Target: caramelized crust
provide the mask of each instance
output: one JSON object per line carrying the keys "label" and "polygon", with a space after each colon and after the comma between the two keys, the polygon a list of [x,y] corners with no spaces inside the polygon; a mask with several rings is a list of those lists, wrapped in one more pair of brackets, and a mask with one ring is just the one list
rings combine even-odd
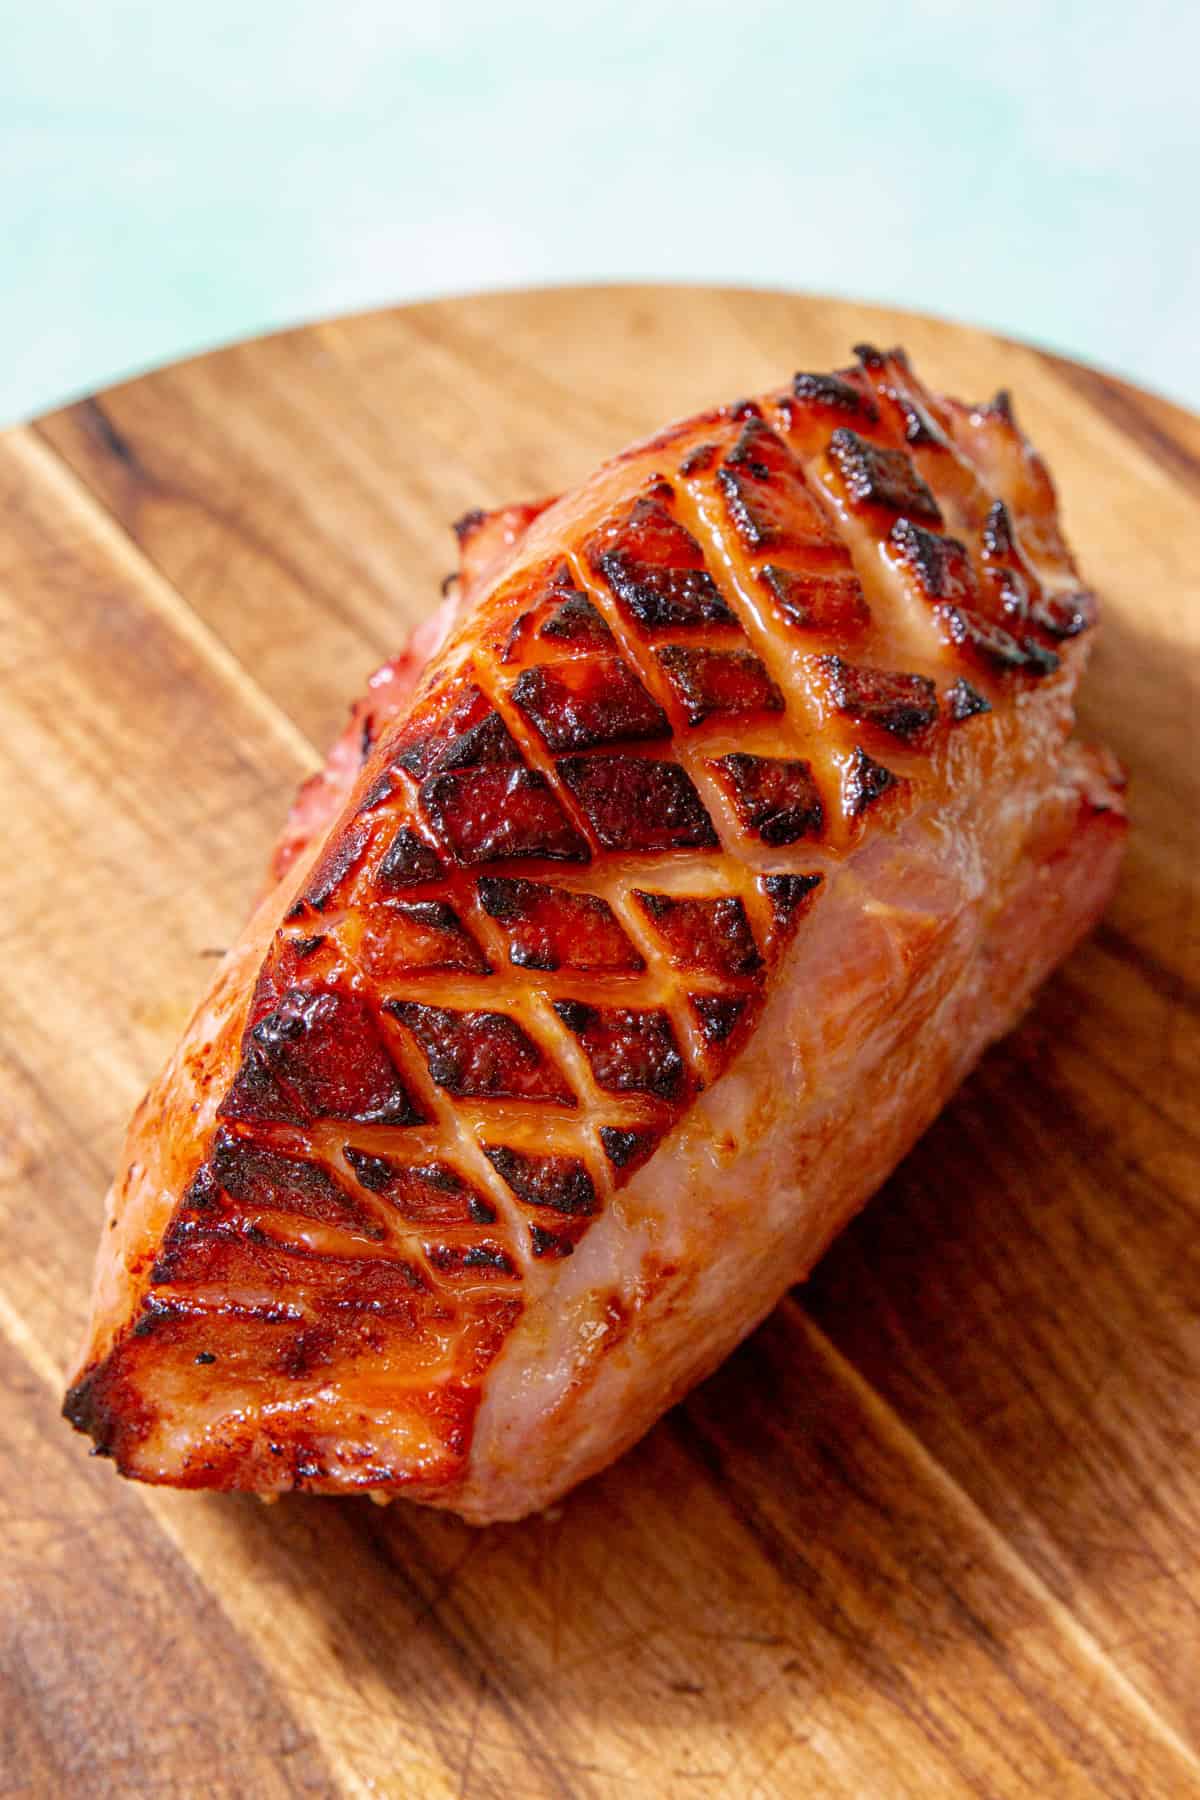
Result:
{"label": "caramelized crust", "polygon": [[858,637],[870,624],[870,614],[859,578],[850,566],[839,572],[789,567],[770,561],[757,570],[757,579],[786,624],[800,631],[808,631],[835,638]]}
{"label": "caramelized crust", "polygon": [[764,962],[755,942],[743,902],[739,897],[691,898],[634,890],[633,897],[664,942],[672,967],[691,972],[700,971],[733,979],[758,973]]}
{"label": "caramelized crust", "polygon": [[711,718],[724,719],[748,718],[760,713],[782,713],[785,709],[783,696],[760,659],[751,651],[743,649],[723,650],[691,645],[670,645],[655,652],[661,672],[688,725],[696,726]]}
{"label": "caramelized crust", "polygon": [[808,837],[819,837],[824,823],[824,806],[808,761],[763,757],[737,751],[712,762],[709,767],[728,793],[739,825],[747,835],[757,837],[770,846],[790,845]]}
{"label": "caramelized crust", "polygon": [[[658,1153],[748,1045],[806,935],[836,904],[855,943],[888,841],[910,820],[961,818],[959,794],[983,788],[1043,697],[1045,755],[1058,754],[1094,607],[1059,533],[1049,478],[1005,407],[967,408],[922,389],[901,354],[860,346],[855,365],[681,424],[609,465],[575,497],[459,521],[466,576],[462,616],[421,679],[399,659],[382,672],[319,784],[308,788],[276,867],[293,871],[269,898],[142,1119],[116,1197],[118,1299],[105,1306],[67,1412],[131,1473],[191,1486],[400,1490],[451,1502],[467,1476],[477,1409],[490,1369],[530,1307],[557,1318],[553,1294],[626,1183],[652,1179]],[[889,969],[914,958],[938,899],[921,896],[881,910],[902,919]],[[154,1151],[145,1149],[153,1111],[163,1120]]]}
{"label": "caramelized crust", "polygon": [[661,480],[591,538],[585,550],[589,566],[614,595],[628,621],[654,636],[673,629],[717,624],[736,626],[737,618],[708,571],[700,544],[669,511],[675,495],[669,484]]}
{"label": "caramelized crust", "polygon": [[504,934],[510,962],[519,967],[549,971],[562,968],[583,972],[609,973],[632,972],[644,967],[641,957],[617,921],[608,902],[599,896],[513,877],[482,877],[476,886],[480,903]]}
{"label": "caramelized crust", "polygon": [[894,737],[912,743],[925,735],[938,717],[936,686],[933,680],[924,676],[852,665],[834,654],[817,659],[817,669],[824,680],[831,705],[846,718],[872,725]]}
{"label": "caramelized crust", "polygon": [[719,839],[691,778],[680,764],[664,759],[638,758],[628,755],[565,758],[557,764],[558,772],[585,815],[589,826],[602,849],[639,855],[676,849],[716,849]]}
{"label": "caramelized crust", "polygon": [[524,1029],[505,1013],[479,1011],[458,1012],[425,1004],[392,999],[384,1003],[385,1010],[410,1031],[424,1053],[430,1076],[437,1086],[457,1098],[524,1098],[568,1106],[576,1105],[571,1088]]}
{"label": "caramelized crust", "polygon": [[240,1069],[218,1110],[221,1117],[237,1121],[306,1124],[324,1118],[393,1126],[411,1125],[421,1117],[399,1072],[389,1054],[373,1011],[363,999],[339,989],[292,987],[247,1030]]}
{"label": "caramelized crust", "polygon": [[496,769],[491,767],[440,775],[422,784],[418,795],[425,820],[439,838],[448,858],[466,866],[483,866],[511,859],[535,859],[584,863],[591,857],[586,840],[573,824],[543,772],[522,767]]}
{"label": "caramelized crust", "polygon": [[624,740],[642,741],[671,737],[668,718],[624,662],[613,656],[574,659],[559,666],[537,665],[524,671],[512,690],[512,698],[552,752],[586,750]]}
{"label": "caramelized crust", "polygon": [[670,1102],[681,1098],[686,1082],[686,1070],[668,1015],[662,1010],[590,1006],[577,1000],[559,1000],[554,1008],[560,1020],[581,1044],[598,1087],[612,1093],[645,1093]]}
{"label": "caramelized crust", "polygon": [[837,474],[846,497],[855,508],[871,508],[940,523],[941,513],[933,494],[904,450],[882,448],[868,441],[850,428],[841,427],[831,436],[827,452],[828,463]]}

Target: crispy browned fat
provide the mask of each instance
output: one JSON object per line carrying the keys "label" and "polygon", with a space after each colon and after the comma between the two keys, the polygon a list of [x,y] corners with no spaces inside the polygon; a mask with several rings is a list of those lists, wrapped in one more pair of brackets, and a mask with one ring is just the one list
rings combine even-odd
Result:
{"label": "crispy browned fat", "polygon": [[928,392],[901,354],[862,346],[853,365],[678,424],[611,461],[572,495],[459,521],[463,580],[417,643],[376,677],[322,775],[305,787],[275,858],[276,878],[132,1125],[103,1233],[92,1322],[65,1412],[129,1476],[188,1487],[400,1493],[486,1521],[540,1507],[616,1455],[750,1330],[892,1168],[972,1064],[1104,906],[1123,842],[1119,773],[1108,758],[1070,742],[1072,699],[1097,611],[1060,533],[1050,478],[1003,398],[973,407]]}

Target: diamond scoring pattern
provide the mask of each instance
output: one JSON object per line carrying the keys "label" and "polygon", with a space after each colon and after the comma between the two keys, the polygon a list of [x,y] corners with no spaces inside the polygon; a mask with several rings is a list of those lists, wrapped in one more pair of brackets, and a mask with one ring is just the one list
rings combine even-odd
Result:
{"label": "diamond scoring pattern", "polygon": [[[537,1267],[571,1254],[615,1187],[633,1176],[684,1109],[745,1042],[783,952],[821,891],[811,846],[836,859],[875,816],[917,803],[922,759],[1001,702],[1004,683],[1052,675],[1059,645],[1090,622],[1090,599],[1052,569],[1052,545],[1026,546],[962,449],[979,429],[999,459],[1012,420],[976,420],[918,393],[903,361],[864,350],[855,369],[797,379],[789,392],[681,435],[674,476],[657,475],[557,560],[517,572],[486,604],[469,660],[437,679],[399,730],[376,747],[359,814],[323,855],[265,963],[218,1134],[169,1231],[154,1283],[173,1290],[217,1280],[252,1288],[272,1258],[309,1258],[307,1331],[342,1308],[446,1345],[442,1372],[459,1380],[495,1352]],[[866,583],[850,547],[869,540],[893,575]]]}

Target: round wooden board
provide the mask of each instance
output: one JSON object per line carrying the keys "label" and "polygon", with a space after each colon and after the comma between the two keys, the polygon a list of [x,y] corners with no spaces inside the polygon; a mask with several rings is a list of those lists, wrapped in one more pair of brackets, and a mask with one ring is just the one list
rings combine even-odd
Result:
{"label": "round wooden board", "polygon": [[[19,1791],[40,1794],[610,1796],[1176,1795],[1200,1790],[1200,1401],[1196,708],[1200,642],[1200,422],[1116,380],[952,324],[800,296],[695,289],[613,288],[474,297],[317,325],[151,374],[0,438],[6,942],[0,1010],[0,1353],[10,1403],[0,1450],[4,1769]],[[665,419],[845,359],[862,338],[903,342],[926,379],[972,398],[1006,385],[1060,483],[1069,531],[1105,606],[1105,630],[1084,689],[1083,723],[1129,763],[1135,821],[1125,877],[1110,914],[797,1296],[641,1447],[549,1516],[483,1533],[405,1505],[181,1496],[121,1485],[57,1419],[59,1374],[80,1331],[102,1193],[124,1121],[244,910],[292,787],[335,731],[363,678],[431,604],[453,553],[446,522],[468,508],[557,490]]]}

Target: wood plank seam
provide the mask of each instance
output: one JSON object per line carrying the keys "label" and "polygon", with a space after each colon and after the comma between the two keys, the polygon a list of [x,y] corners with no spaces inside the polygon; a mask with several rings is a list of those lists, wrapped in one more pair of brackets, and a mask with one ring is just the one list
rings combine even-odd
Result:
{"label": "wood plank seam", "polygon": [[[1055,1594],[1008,1542],[966,1490],[950,1474],[922,1440],[840,1351],[806,1312],[800,1299],[793,1294],[781,1304],[792,1308],[813,1348],[840,1381],[853,1390],[885,1435],[897,1444],[906,1460],[913,1461],[944,1494],[951,1509],[967,1517],[989,1545],[997,1559],[1022,1584],[1124,1704],[1180,1763],[1200,1788],[1200,1754],[1185,1741],[1117,1667],[1084,1624]],[[9,1301],[0,1292],[0,1329],[31,1369],[56,1394],[62,1377],[52,1358]],[[158,1524],[238,1630],[247,1623],[228,1607],[225,1594],[194,1561],[187,1538],[165,1514],[154,1489],[131,1484]],[[320,1726],[309,1721],[323,1753],[343,1774],[342,1750],[336,1738],[326,1742]],[[371,1784],[344,1770],[351,1783],[345,1791],[371,1793]]]}
{"label": "wood plank seam", "polygon": [[[1163,431],[1152,417],[1148,429],[1141,433],[1137,428],[1141,414],[1125,417],[1124,401],[1119,412],[1103,405],[1106,378],[1098,374],[1090,376],[1077,391],[1076,384],[1059,375],[1052,358],[1030,346],[1017,346],[1022,364],[1029,362],[1032,381],[1035,362],[1040,359],[1046,366],[1041,370],[1044,390],[1046,374],[1060,393],[1067,387],[1076,403],[1082,400],[1097,423],[1093,438],[1101,441],[1095,448],[1098,457],[1110,454],[1110,442],[1119,443],[1122,453],[1119,459],[1121,475],[1130,474],[1135,483],[1143,471],[1164,498],[1166,489],[1186,490],[1192,485],[1188,478],[1190,457],[1192,466],[1200,468],[1192,452],[1184,450],[1177,456],[1168,448],[1176,443],[1169,430]],[[1149,1716],[1160,1730],[1165,1725],[1173,1755],[1182,1744],[1189,1759],[1189,1771],[1193,1768],[1196,1760],[1185,1729],[1181,1737],[1179,1727],[1173,1727],[1156,1714],[1135,1683],[1128,1681],[1113,1664],[1092,1633],[1069,1609],[1053,1601],[1053,1588],[1024,1561],[1019,1550],[1010,1546],[971,1498],[972,1490],[978,1491],[978,1483],[963,1475],[952,1477],[918,1434],[922,1426],[911,1427],[907,1424],[905,1408],[893,1411],[897,1403],[885,1399],[859,1371],[857,1362],[851,1362],[850,1368],[858,1384],[876,1404],[886,1420],[891,1422],[889,1432],[906,1452],[911,1441],[941,1478],[951,1491],[969,1510],[972,1518],[983,1518],[986,1545],[1002,1543],[1006,1554],[1005,1567],[1014,1567],[1018,1582],[1023,1571],[1032,1589],[1049,1597],[1048,1603],[1056,1605],[1064,1631],[1075,1628],[1071,1634],[1091,1664],[1117,1682],[1121,1689],[1141,1698],[1144,1706],[1150,1706]],[[190,584],[185,574],[177,571],[174,580],[181,584],[177,590],[170,575],[162,572],[161,566],[150,552],[142,549],[131,535],[127,534],[118,517],[114,524],[123,546],[120,554],[125,564],[137,573],[138,588],[149,599],[145,577],[141,572],[143,562],[152,570],[160,570],[159,578],[188,612],[195,613],[185,596]],[[24,1334],[33,1353],[27,1355],[23,1346],[21,1352],[25,1360],[54,1387],[58,1381],[50,1359],[39,1340],[16,1312],[6,1305],[0,1307],[0,1330],[10,1327],[6,1334],[16,1337]],[[61,463],[71,481],[77,485],[93,507],[112,517],[113,509],[92,487],[87,477],[76,474],[71,461],[55,449],[51,439],[42,432],[40,425],[35,423],[30,430],[53,460]],[[195,643],[195,635],[188,633],[173,604],[162,609],[170,624],[188,641]],[[213,644],[230,656],[218,625],[212,628],[197,617],[200,632],[210,634]],[[259,711],[263,700],[281,716],[286,716],[286,697],[282,707],[260,691],[254,705]],[[219,1580],[220,1571],[203,1545],[195,1552],[203,1563],[206,1557],[209,1573]],[[157,1517],[160,1510],[159,1496],[152,1492],[141,1496],[149,1506],[152,1516]],[[822,1355],[831,1367],[840,1367],[845,1359],[830,1341],[831,1356]],[[256,684],[247,671],[247,664],[234,657],[232,663],[254,690]],[[805,1318],[805,1328],[812,1333],[815,1345],[818,1334],[823,1338],[820,1328]],[[354,1758],[353,1746],[347,1743],[344,1736],[340,1741],[343,1755]],[[312,755],[312,747],[300,733],[306,760]],[[462,1769],[470,1771],[470,1752],[464,1750]],[[207,1543],[206,1530],[211,1534],[212,1524],[210,1516],[208,1527],[202,1527],[198,1535]],[[228,677],[230,667],[223,660],[216,664]],[[193,1535],[192,1527],[180,1525],[181,1534]],[[44,1328],[43,1336],[50,1339],[55,1334]],[[1189,1792],[1194,1778],[1189,1773],[1187,1780]],[[177,1508],[181,1521],[185,1515],[182,1508]],[[439,1605],[436,1594],[430,1607]],[[76,518],[82,520],[85,515],[81,509]],[[613,1771],[599,1771],[611,1778]],[[246,690],[237,682],[238,689],[244,694]],[[1084,419],[1085,432],[1090,420]],[[465,1746],[465,1730],[461,1735]],[[211,662],[206,650],[203,655]]]}
{"label": "wood plank seam", "polygon": [[[315,747],[293,722],[258,686],[244,666],[194,611],[183,595],[159,570],[121,528],[119,522],[51,446],[25,427],[6,435],[8,446],[28,465],[32,482],[45,484],[67,512],[76,512],[117,566],[129,569],[138,592],[189,647],[259,715],[303,764],[316,765],[321,761]],[[198,1565],[186,1534],[177,1529],[169,1514],[170,1502],[153,1489],[132,1483],[135,1493],[237,1630],[247,1630],[247,1622],[228,1606],[226,1591]],[[0,1291],[0,1330],[33,1372],[57,1396],[63,1381],[61,1370],[6,1296]],[[344,1793],[376,1793],[374,1782],[358,1776],[346,1762],[340,1739],[313,1728],[325,1755],[335,1768]],[[549,1773],[554,1774],[552,1759],[547,1759]],[[560,1788],[565,1800],[569,1790]]]}
{"label": "wood plank seam", "polygon": [[[153,1520],[238,1633],[251,1640],[266,1669],[272,1666],[268,1640],[262,1640],[253,1606],[245,1614],[229,1602],[238,1598],[224,1585],[211,1579],[212,1570],[196,1558],[194,1543],[172,1516],[180,1499],[171,1491],[131,1482],[127,1488],[145,1505]],[[297,1722],[310,1732],[323,1759],[335,1773],[342,1794],[377,1800],[379,1789],[372,1777],[360,1776],[350,1761],[340,1733],[327,1723],[315,1695],[313,1707]],[[61,1392],[64,1377],[49,1352],[0,1290],[0,1333],[56,1398]],[[531,1759],[554,1781],[559,1800],[570,1800],[574,1790],[563,1783],[559,1760],[521,1732]],[[486,1652],[469,1638],[452,1638],[452,1652],[486,1684]],[[493,1696],[521,1730],[520,1712],[493,1686]],[[454,1740],[480,1743],[477,1722],[454,1732]],[[448,1780],[461,1779],[461,1760],[446,1754],[445,1769]],[[436,1595],[424,1608],[426,1614],[434,1612],[441,1596]],[[602,1770],[607,1779],[622,1779],[617,1771]],[[314,1614],[313,1631],[318,1638],[322,1629]],[[188,1500],[204,1505],[206,1497],[188,1496]],[[385,1705],[390,1697],[385,1689],[377,1699]],[[285,1687],[284,1704],[292,1706]]]}
{"label": "wood plank seam", "polygon": [[1127,444],[1133,444],[1155,469],[1194,497],[1200,495],[1200,458],[1142,409],[1134,392],[1110,379],[1101,371],[1071,363],[1050,351],[1035,352],[1058,386],[1080,400]]}
{"label": "wood plank seam", "polygon": [[324,754],[262,689],[245,666],[198,615],[184,594],[168,579],[121,527],[111,512],[61,456],[33,428],[19,427],[5,435],[6,444],[28,467],[31,479],[50,488],[65,509],[79,516],[117,566],[128,570],[139,594],[217,676],[227,683],[266,724],[306,774],[320,766]]}
{"label": "wood plank seam", "polygon": [[[53,1359],[5,1296],[0,1291],[0,1331],[31,1370],[56,1396],[61,1388],[63,1377]],[[176,1528],[154,1489],[136,1488],[138,1495],[149,1511],[156,1525],[185,1561],[203,1587],[211,1594],[235,1631],[244,1632],[247,1624],[229,1605],[227,1592],[212,1582],[196,1562],[187,1537]],[[342,1766],[336,1744],[326,1745],[319,1729],[311,1719],[306,1721],[321,1749],[340,1780],[347,1779],[343,1792],[369,1796],[377,1792],[371,1782],[361,1781]]]}
{"label": "wood plank seam", "polygon": [[916,1463],[946,1495],[950,1505],[968,1516],[991,1545],[998,1561],[1013,1571],[1079,1649],[1081,1655],[1104,1675],[1133,1711],[1180,1760],[1200,1789],[1200,1751],[1188,1743],[1121,1671],[1077,1615],[1059,1599],[1032,1566],[1020,1556],[971,1495],[944,1466],[920,1437],[838,1348],[806,1311],[800,1297],[794,1292],[780,1304],[793,1308],[812,1344],[837,1376],[860,1397],[864,1410],[876,1418],[882,1432],[897,1442],[906,1458]]}

